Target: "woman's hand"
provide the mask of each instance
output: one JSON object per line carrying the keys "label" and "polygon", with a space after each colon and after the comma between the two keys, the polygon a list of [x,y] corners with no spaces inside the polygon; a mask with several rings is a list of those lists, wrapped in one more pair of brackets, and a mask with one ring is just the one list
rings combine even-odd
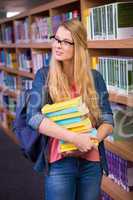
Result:
{"label": "woman's hand", "polygon": [[83,133],[81,134],[76,134],[74,135],[72,143],[79,149],[79,151],[83,152],[87,152],[87,151],[91,150],[94,145],[92,142],[88,133]]}

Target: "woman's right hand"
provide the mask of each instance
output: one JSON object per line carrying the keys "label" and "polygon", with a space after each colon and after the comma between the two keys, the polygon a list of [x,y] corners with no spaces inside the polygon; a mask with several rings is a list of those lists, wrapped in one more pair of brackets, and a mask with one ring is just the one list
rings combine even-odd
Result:
{"label": "woman's right hand", "polygon": [[88,152],[86,151],[91,150],[94,145],[92,142],[88,133],[83,133],[81,134],[76,134],[74,135],[72,143],[80,150],[78,151],[84,152]]}

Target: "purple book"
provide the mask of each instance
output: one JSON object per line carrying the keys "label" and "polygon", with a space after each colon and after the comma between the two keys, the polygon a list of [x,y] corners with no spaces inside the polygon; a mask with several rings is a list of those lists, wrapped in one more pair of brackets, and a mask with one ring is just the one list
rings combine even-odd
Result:
{"label": "purple book", "polygon": [[52,16],[52,33],[55,34],[57,30],[58,27],[62,21],[62,19],[61,15],[55,15],[57,16]]}

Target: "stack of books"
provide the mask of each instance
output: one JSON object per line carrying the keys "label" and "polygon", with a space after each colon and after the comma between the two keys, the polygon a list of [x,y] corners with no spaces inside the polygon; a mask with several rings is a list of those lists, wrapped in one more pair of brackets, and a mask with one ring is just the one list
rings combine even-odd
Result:
{"label": "stack of books", "polygon": [[[97,145],[98,145],[98,141],[94,135],[96,135],[96,129],[94,129],[92,128],[92,124],[88,116],[89,111],[88,109],[82,101],[81,95],[80,97],[77,97],[70,100],[65,101],[52,104],[46,104],[42,109],[42,113],[51,120],[58,124],[59,125],[73,132],[80,133],[85,133],[87,132],[91,134],[92,133],[94,137],[92,138],[94,143]],[[76,146],[72,144],[61,140],[60,143],[60,151],[63,152],[75,150],[77,150],[77,148]]]}

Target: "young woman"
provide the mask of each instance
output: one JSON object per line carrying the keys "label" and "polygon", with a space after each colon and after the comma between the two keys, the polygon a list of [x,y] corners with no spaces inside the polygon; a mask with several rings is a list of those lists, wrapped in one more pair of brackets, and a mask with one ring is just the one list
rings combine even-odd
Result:
{"label": "young woman", "polygon": [[[49,167],[49,172],[45,176],[45,200],[99,200],[101,182],[103,171],[103,161],[100,152],[93,144],[88,133],[77,134],[59,126],[43,115],[41,113],[41,108],[44,104],[44,99],[46,88],[46,84],[42,69],[37,72],[33,85],[33,91],[34,95],[30,97],[27,114],[27,121],[30,126],[35,129],[41,134],[48,137],[48,150],[47,156]],[[109,103],[107,90],[104,82],[99,72],[95,70],[91,70],[91,65],[90,67],[87,45],[87,33],[81,22],[77,20],[72,20],[63,23],[59,26],[55,35],[52,40],[52,54],[49,72],[48,73],[47,85],[49,97],[53,103],[67,100],[77,96],[82,96],[82,98],[89,110],[89,116],[93,124],[97,129],[97,137],[101,145],[104,152],[103,141],[112,131],[113,127],[113,118],[111,109]],[[80,156],[72,154],[64,155],[58,152],[59,139],[70,142],[77,146],[78,150],[83,153]]]}

